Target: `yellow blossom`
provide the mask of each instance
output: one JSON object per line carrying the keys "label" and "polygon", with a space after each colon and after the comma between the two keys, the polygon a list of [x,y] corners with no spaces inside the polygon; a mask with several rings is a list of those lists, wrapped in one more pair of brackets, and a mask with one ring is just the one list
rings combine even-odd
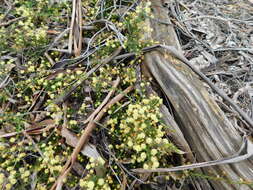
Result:
{"label": "yellow blossom", "polygon": [[149,166],[145,163],[144,165],[143,163],[143,168],[145,169],[149,169]]}
{"label": "yellow blossom", "polygon": [[76,73],[77,74],[79,75],[83,73],[83,71],[79,70],[77,70]]}
{"label": "yellow blossom", "polygon": [[146,140],[147,143],[150,144],[152,143],[152,140],[149,136]]}
{"label": "yellow blossom", "polygon": [[26,171],[25,171],[23,175],[25,176],[23,177],[28,177],[30,175],[30,171],[28,170]]}
{"label": "yellow blossom", "polygon": [[0,187],[2,183],[3,184],[5,180],[5,175],[2,173],[0,173]]}
{"label": "yellow blossom", "polygon": [[11,139],[10,137],[10,142],[13,143],[14,143],[16,139],[13,137]]}
{"label": "yellow blossom", "polygon": [[86,183],[82,178],[79,183],[80,187],[85,187]]}
{"label": "yellow blossom", "polygon": [[11,178],[13,179],[10,179],[10,183],[13,185],[17,183],[17,180],[15,178]]}
{"label": "yellow blossom", "polygon": [[146,158],[146,153],[144,152],[141,153],[141,157],[144,161]]}
{"label": "yellow blossom", "polygon": [[159,152],[155,149],[152,149],[151,152],[152,155],[155,155]]}
{"label": "yellow blossom", "polygon": [[7,184],[6,184],[5,188],[7,189],[5,190],[10,190],[12,186],[13,185],[9,183]]}
{"label": "yellow blossom", "polygon": [[155,162],[153,162],[152,168],[154,168],[154,169],[159,167],[159,162],[157,161]]}
{"label": "yellow blossom", "polygon": [[97,183],[99,183],[97,184],[101,186],[105,183],[103,178],[100,178]]}
{"label": "yellow blossom", "polygon": [[127,144],[130,148],[131,147],[133,146],[133,143],[130,139]]}
{"label": "yellow blossom", "polygon": [[87,184],[87,186],[89,190],[93,190],[95,185],[96,184],[92,181],[89,181]]}
{"label": "yellow blossom", "polygon": [[141,139],[145,138],[145,134],[143,133],[141,133],[137,135],[137,139]]}

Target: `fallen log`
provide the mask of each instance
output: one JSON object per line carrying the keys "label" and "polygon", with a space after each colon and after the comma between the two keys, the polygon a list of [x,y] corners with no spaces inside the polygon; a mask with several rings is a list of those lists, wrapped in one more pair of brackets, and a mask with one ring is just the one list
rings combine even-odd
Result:
{"label": "fallen log", "polygon": [[[180,137],[184,136],[185,140],[184,145],[187,149],[188,145],[196,157],[196,162],[202,162],[220,159],[231,156],[239,150],[243,140],[239,133],[229,121],[223,112],[208,93],[202,82],[190,68],[181,61],[169,53],[164,50],[160,49],[145,53],[143,72],[144,75],[151,75],[169,101],[173,108],[174,121],[181,131],[176,130],[177,136]],[[213,176],[221,176],[226,180],[208,180],[213,188],[218,190],[223,189],[229,190],[235,189],[246,190],[253,189],[253,187],[245,185],[240,185],[239,182],[246,181],[253,181],[253,163],[250,159],[238,163],[215,166],[200,169],[203,174]],[[153,28],[153,33],[145,32],[145,37],[159,42],[160,44],[164,44],[170,46],[175,46],[180,52],[181,49],[175,32],[172,25],[165,23],[170,23],[168,15],[168,9],[164,8],[161,0],[151,0],[153,14],[155,19],[147,19],[146,24]],[[166,113],[163,111],[164,117],[166,117]],[[201,189],[206,189],[203,185]],[[164,21],[159,23],[157,20]]]}

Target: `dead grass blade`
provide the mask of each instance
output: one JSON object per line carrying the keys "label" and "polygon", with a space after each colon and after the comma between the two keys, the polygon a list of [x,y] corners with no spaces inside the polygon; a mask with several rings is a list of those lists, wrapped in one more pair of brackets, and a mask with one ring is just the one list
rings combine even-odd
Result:
{"label": "dead grass blade", "polygon": [[[74,133],[73,133],[65,127],[63,127],[61,131],[61,136],[65,138],[66,139],[66,143],[71,146],[74,147],[78,146],[77,145],[79,140],[76,134]],[[91,158],[91,157],[95,159],[99,159],[97,158],[101,157],[96,148],[93,144],[87,143],[81,151],[82,154]]]}
{"label": "dead grass blade", "polygon": [[30,135],[35,135],[43,133],[45,131],[47,131],[54,127],[55,121],[51,119],[48,119],[44,120],[40,122],[33,124],[30,126],[29,125],[29,129],[24,130],[20,132],[3,133],[1,134],[0,132],[0,138],[8,138],[22,133],[26,133]]}
{"label": "dead grass blade", "polygon": [[81,0],[75,0],[73,1],[72,14],[71,23],[69,36],[69,40],[68,49],[69,53],[72,53],[72,46],[74,46],[74,52],[75,56],[80,56],[82,47],[82,19]]}

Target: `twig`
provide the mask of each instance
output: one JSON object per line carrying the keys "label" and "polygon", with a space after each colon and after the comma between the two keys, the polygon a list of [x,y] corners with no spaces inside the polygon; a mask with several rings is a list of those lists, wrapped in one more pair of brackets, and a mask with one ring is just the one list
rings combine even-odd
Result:
{"label": "twig", "polygon": [[208,15],[203,15],[205,16],[200,16],[196,17],[183,20],[180,22],[185,22],[195,20],[207,18],[208,19],[213,19],[222,21],[227,23],[228,22],[232,21],[236,22],[240,22],[246,24],[250,23],[247,21],[239,20],[240,19],[226,18],[228,19],[220,17],[219,17]]}
{"label": "twig", "polygon": [[[7,133],[0,135],[0,138],[7,138],[18,135],[19,134],[23,133],[23,134],[25,133],[30,135],[31,134],[40,134],[44,132],[45,131],[47,131],[54,127],[55,122],[53,121],[55,120],[48,119],[46,120],[39,122],[41,123],[36,124],[29,129],[26,129],[22,131],[18,132],[13,132]],[[31,113],[33,112],[28,112]],[[45,126],[47,127],[44,127]]]}
{"label": "twig", "polygon": [[2,20],[4,20],[7,16],[11,10],[12,9],[12,5],[7,4],[9,7],[8,8],[2,17],[1,21]]}
{"label": "twig", "polygon": [[72,7],[71,23],[70,28],[69,37],[68,50],[71,55],[72,52],[73,36],[74,26],[75,20],[76,6],[76,2],[77,4],[76,0],[73,0],[72,3],[73,4]]}
{"label": "twig", "polygon": [[35,148],[42,157],[44,157],[43,154],[38,146],[34,141],[30,135],[25,131],[23,133],[26,138],[31,141]]}
{"label": "twig", "polygon": [[113,105],[118,102],[128,93],[133,90],[133,86],[129,86],[129,87],[115,97],[108,103],[106,105],[98,114],[93,121],[90,121],[88,125],[85,129],[80,139],[79,140],[77,145],[72,153],[71,157],[70,158],[66,163],[60,175],[57,180],[51,188],[51,190],[59,189],[61,188],[63,183],[63,179],[65,179],[67,175],[70,171],[79,153],[84,145],[87,141],[91,133],[96,126],[95,121],[98,122],[103,116],[108,109]]}
{"label": "twig", "polygon": [[109,92],[107,96],[95,111],[83,122],[85,124],[92,120],[93,120],[93,119],[99,112],[104,106],[108,101],[110,97],[114,94],[115,90],[118,85],[120,81],[120,79],[118,76],[117,78],[114,85],[113,84],[113,89]]}
{"label": "twig", "polygon": [[74,44],[74,52],[75,56],[79,56],[81,52],[82,46],[82,17],[81,4],[81,0],[77,0],[76,5],[75,16],[74,21],[75,19],[74,26],[74,30],[72,31],[74,39],[73,38]]}
{"label": "twig", "polygon": [[[50,48],[53,48],[61,38],[63,38],[65,35],[66,34],[70,31],[70,28],[66,28],[68,29],[63,30],[54,40],[52,44],[49,46],[48,50],[53,50]],[[95,28],[94,26],[86,25],[81,27],[83,28],[81,29],[88,30],[94,30]],[[67,51],[66,49],[67,53],[69,53],[68,49]]]}
{"label": "twig", "polygon": [[252,53],[253,53],[253,49],[252,48],[242,47],[229,47],[227,48],[223,48],[213,49],[214,52],[221,51],[248,51]]}
{"label": "twig", "polygon": [[54,61],[46,51],[44,54],[44,55],[48,60],[51,64],[52,65],[56,64],[55,63]]}
{"label": "twig", "polygon": [[4,23],[0,23],[0,27],[5,26],[7,26],[15,22],[23,19],[27,17],[17,17],[19,18],[15,18],[11,20],[9,20],[9,21]]}
{"label": "twig", "polygon": [[253,88],[250,86],[250,83],[246,83],[246,86],[243,87],[237,90],[238,91],[234,93],[236,94],[234,94],[232,99],[236,102],[238,102],[238,100],[236,100],[240,97],[239,96],[247,92],[251,89]]}
{"label": "twig", "polygon": [[65,101],[78,86],[84,82],[87,78],[88,77],[100,67],[105,64],[109,63],[112,60],[121,52],[122,48],[123,47],[119,47],[119,48],[115,50],[111,56],[101,61],[102,63],[97,65],[90,70],[86,75],[86,76],[81,82],[76,84],[72,87],[71,88],[69,91],[62,96],[61,96],[54,100],[55,103],[58,104],[59,104]]}
{"label": "twig", "polygon": [[10,74],[8,74],[5,78],[5,79],[1,81],[0,86],[0,90],[5,87],[7,86],[10,81],[9,78],[10,80]]}
{"label": "twig", "polygon": [[[115,33],[119,40],[122,46],[124,39],[125,41],[125,36],[124,36],[118,31],[113,23],[107,20],[105,20],[101,19],[103,20],[98,20],[88,23],[87,27],[88,26],[91,24],[100,23],[105,23],[106,26],[101,29],[94,34],[90,39],[87,45],[87,47],[81,55],[75,58],[71,59],[65,59],[60,62],[63,62],[76,61],[85,59],[86,58],[92,54],[89,53],[90,49],[90,45],[93,41],[97,35],[98,35],[106,29],[110,29],[111,30]],[[54,42],[53,44],[54,46],[56,42]],[[68,29],[66,29],[67,31],[65,32],[68,32]],[[93,53],[96,51],[91,52]],[[53,45],[49,46],[52,47],[52,46]],[[70,31],[71,33],[71,28]]]}
{"label": "twig", "polygon": [[48,49],[52,51],[57,51],[63,53],[69,54],[69,51],[66,49],[61,49],[53,48]]}
{"label": "twig", "polygon": [[175,167],[169,168],[164,168],[150,169],[152,170],[146,169],[134,169],[132,170],[133,172],[142,173],[164,172],[169,172],[180,171],[188,169],[191,169],[205,167],[214,166],[224,164],[228,164],[235,163],[246,160],[247,159],[253,156],[253,142],[248,138],[246,138],[244,137],[242,145],[239,151],[234,155],[229,157],[216,160],[212,161],[203,162],[189,165]]}

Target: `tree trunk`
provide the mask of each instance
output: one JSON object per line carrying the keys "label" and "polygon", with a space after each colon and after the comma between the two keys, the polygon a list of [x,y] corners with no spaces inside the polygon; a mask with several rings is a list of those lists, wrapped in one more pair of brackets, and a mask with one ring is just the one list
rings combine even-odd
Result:
{"label": "tree trunk", "polygon": [[[168,99],[173,108],[174,120],[167,110],[163,109],[164,118],[166,118],[168,123],[175,129],[175,133],[172,138],[184,151],[192,151],[196,157],[196,162],[200,162],[219,159],[225,157],[231,156],[238,151],[242,142],[242,138],[213,99],[209,94],[198,77],[194,74],[192,70],[179,60],[164,50],[160,49],[145,54],[143,73],[145,75],[150,74]],[[246,181],[253,181],[253,171],[252,173],[253,164],[252,159],[238,163],[202,168],[202,172],[206,175],[215,176],[221,176],[230,181],[234,182],[238,182],[242,179]],[[157,20],[147,19],[147,24],[153,28],[153,32],[145,34],[147,39],[152,39],[158,41],[162,44],[174,46],[181,52],[179,43],[172,25],[159,23]],[[233,189],[248,190],[253,188],[245,185],[229,183],[224,180],[210,180],[209,182],[215,190],[228,190]],[[151,0],[154,18],[162,21],[169,22],[167,9],[162,6],[162,0]],[[193,162],[192,156],[188,158]],[[208,186],[202,187],[204,189]]]}

